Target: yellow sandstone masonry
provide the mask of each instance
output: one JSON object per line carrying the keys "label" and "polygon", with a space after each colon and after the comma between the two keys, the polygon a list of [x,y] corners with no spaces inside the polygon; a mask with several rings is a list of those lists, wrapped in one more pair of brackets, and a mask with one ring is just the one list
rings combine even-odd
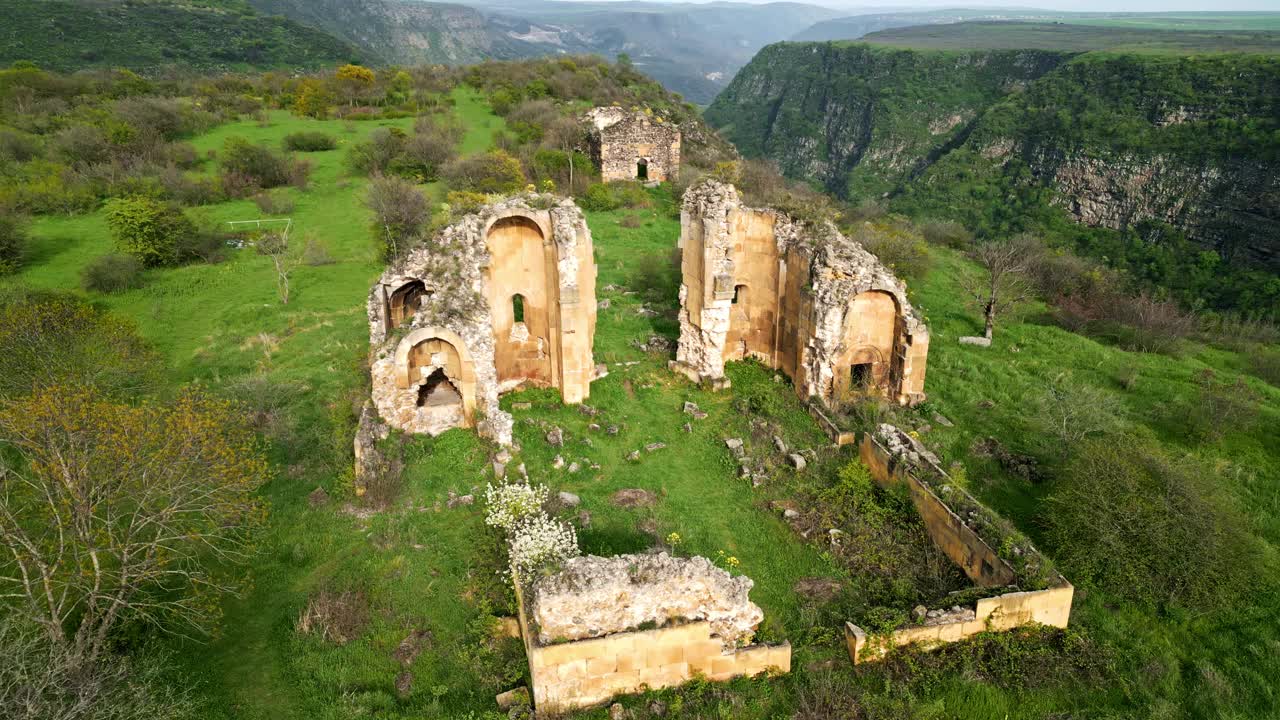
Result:
{"label": "yellow sandstone masonry", "polygon": [[[1056,575],[1053,586],[1042,590],[1011,592],[979,600],[974,604],[974,618],[936,624],[904,627],[886,636],[869,636],[858,626],[846,622],[845,640],[852,662],[857,663],[877,660],[894,647],[917,643],[926,648],[958,641],[982,632],[1008,630],[1024,624],[1035,623],[1064,628],[1068,626],[1074,588],[1064,577]],[[883,486],[906,484],[929,534],[938,547],[980,587],[997,587],[1016,581],[1015,571],[974,530],[964,523],[928,485],[917,478],[894,458],[870,433],[863,435],[859,455],[877,483]]]}

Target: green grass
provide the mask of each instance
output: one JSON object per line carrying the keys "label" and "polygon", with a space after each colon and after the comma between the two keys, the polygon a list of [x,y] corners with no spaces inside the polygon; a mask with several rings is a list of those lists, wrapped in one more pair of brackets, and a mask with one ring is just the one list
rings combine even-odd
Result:
{"label": "green grass", "polygon": [[[280,306],[267,258],[239,250],[225,263],[148,271],[144,288],[97,299],[135,322],[167,359],[173,383],[202,382],[221,390],[255,374],[292,389],[289,425],[270,450],[278,475],[264,490],[273,510],[244,597],[227,600],[219,633],[205,642],[173,640],[173,682],[194,685],[206,718],[258,720],[461,717],[494,709],[492,694],[518,684],[526,671],[517,642],[488,638],[486,617],[510,612],[498,538],[483,525],[481,504],[448,508],[450,494],[484,493],[490,448],[467,431],[408,441],[404,491],[387,510],[367,515],[346,511],[345,445],[352,400],[360,398],[368,342],[364,301],[379,271],[360,198],[366,181],[343,174],[342,152],[380,124],[305,120],[273,112],[267,124],[236,122],[194,139],[200,151],[215,150],[231,135],[275,143],[288,132],[319,128],[342,139],[338,150],[306,155],[315,165],[308,191],[286,190],[294,201],[295,233],[310,234],[327,246],[337,263],[297,269],[292,303]],[[799,484],[820,481],[845,455],[826,456],[801,479],[782,469],[759,490],[738,479],[723,438],[745,437],[753,453],[770,452],[732,401],[748,388],[772,387],[779,401],[774,419],[790,446],[819,447],[824,443],[787,384],[755,364],[730,365],[735,390],[714,394],[666,371],[664,358],[634,346],[654,333],[675,339],[675,272],[668,260],[680,231],[668,193],[658,190],[649,209],[587,214],[597,256],[599,297],[611,303],[599,313],[594,355],[611,373],[591,386],[592,417],[560,403],[555,391],[531,390],[505,396],[502,403],[532,402],[532,409],[514,411],[520,455],[533,477],[579,495],[592,523],[580,536],[588,553],[640,551],[672,531],[682,536],[681,553],[735,555],[755,585],[751,597],[765,609],[771,635],[788,638],[795,648],[794,672],[785,678],[692,686],[660,695],[685,707],[679,717],[790,718],[822,688],[832,688],[891,717],[1041,718],[1058,714],[1225,718],[1274,716],[1280,661],[1280,598],[1264,595],[1231,612],[1198,617],[1145,613],[1113,602],[1104,589],[1082,589],[1072,623],[1116,648],[1121,670],[1111,682],[1091,687],[1068,679],[1019,687],[968,672],[894,683],[878,667],[851,667],[838,640],[842,618],[822,613],[791,590],[800,577],[847,575],[816,543],[803,541],[770,510],[770,501],[792,496]],[[956,421],[953,429],[935,424],[923,437],[944,459],[964,462],[971,490],[1038,539],[1037,511],[1047,487],[1016,480],[968,452],[973,440],[994,435],[1014,449],[1032,449],[1027,404],[1046,383],[1065,371],[1120,398],[1132,423],[1149,427],[1168,447],[1201,455],[1219,468],[1271,547],[1280,542],[1280,463],[1273,430],[1280,422],[1280,389],[1246,378],[1264,399],[1259,425],[1232,433],[1221,445],[1188,445],[1166,406],[1191,392],[1193,374],[1209,366],[1232,378],[1247,366],[1247,357],[1221,349],[1195,345],[1180,357],[1129,353],[1044,323],[1041,307],[999,328],[993,349],[960,347],[955,337],[977,331],[976,318],[963,307],[958,281],[975,268],[953,252],[934,249],[934,269],[913,287],[913,298],[930,322],[929,405],[905,420],[920,428],[936,410]],[[100,212],[80,217],[43,217],[34,226],[35,253],[17,281],[38,287],[76,289],[80,268],[112,247]],[[341,647],[297,634],[293,626],[311,594],[322,588],[361,590],[370,606],[371,625],[359,638]],[[468,125],[464,151],[484,151],[502,124],[473,93],[457,91],[454,111]],[[421,655],[407,668],[415,680],[408,699],[395,699],[396,645],[414,629],[431,633]],[[620,488],[645,488],[660,497],[652,510],[615,508],[608,497]],[[198,210],[210,222],[256,218],[257,207],[241,200]],[[565,429],[566,447],[554,449],[544,441],[549,423]],[[577,474],[551,467],[556,453],[584,466]],[[306,495],[324,487],[335,500],[312,509]],[[699,422],[681,412],[689,399],[711,414]],[[1118,378],[1134,367],[1140,379],[1124,391]],[[617,436],[587,429],[591,423],[620,426]],[[666,287],[649,298],[631,291],[647,285]],[[642,712],[647,700],[629,697],[623,703]],[[651,453],[642,448],[655,441],[667,446]]]}

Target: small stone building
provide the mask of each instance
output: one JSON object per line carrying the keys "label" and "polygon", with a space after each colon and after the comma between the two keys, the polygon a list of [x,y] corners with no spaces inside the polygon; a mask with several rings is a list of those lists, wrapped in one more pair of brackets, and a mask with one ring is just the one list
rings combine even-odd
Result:
{"label": "small stone building", "polygon": [[596,107],[588,113],[587,120],[591,126],[589,136],[592,159],[601,168],[602,182],[633,180],[644,182],[660,182],[676,179],[679,171],[681,134],[675,125],[647,112],[627,111],[620,107]]}
{"label": "small stone building", "polygon": [[438,434],[452,427],[473,427],[483,418],[478,430],[502,444],[510,444],[512,418],[498,407],[498,394],[523,386],[558,387],[565,403],[578,403],[587,398],[595,369],[591,351],[596,321],[595,278],[592,239],[582,213],[571,200],[532,194],[502,200],[467,216],[415,247],[385,271],[369,293],[368,308],[371,346],[372,402],[383,421],[408,433]]}
{"label": "small stone building", "polygon": [[724,382],[724,362],[753,357],[791,377],[800,396],[832,403],[852,392],[877,392],[904,404],[915,404],[926,398],[923,389],[929,334],[907,299],[904,285],[868,251],[844,236],[830,223],[816,229],[775,210],[744,207],[734,186],[708,180],[691,187],[684,195],[681,217],[682,274],[679,346],[672,367],[699,381]]}

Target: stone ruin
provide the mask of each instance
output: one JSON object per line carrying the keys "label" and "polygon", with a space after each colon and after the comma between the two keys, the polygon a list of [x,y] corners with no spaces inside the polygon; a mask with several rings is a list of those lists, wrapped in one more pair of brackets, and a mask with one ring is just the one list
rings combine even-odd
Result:
{"label": "stone ruin", "polygon": [[690,188],[684,195],[681,214],[682,284],[680,290],[680,336],[674,368],[693,379],[727,387],[723,363],[752,357],[790,376],[801,398],[816,398],[829,404],[853,392],[872,391],[904,404],[917,404],[925,399],[923,388],[929,337],[927,328],[908,301],[904,284],[870,252],[841,234],[830,221],[817,228],[776,210],[746,207],[733,186],[708,179]]}
{"label": "stone ruin", "polygon": [[704,557],[677,558],[661,553],[606,557],[584,556],[571,559],[560,572],[533,582],[530,603],[532,616],[541,643],[594,638],[648,626],[664,626],[671,622],[708,621],[712,633],[727,649],[749,643],[764,612],[747,597],[754,583],[745,576],[734,577]]}
{"label": "stone ruin", "polygon": [[699,677],[713,681],[791,671],[791,645],[785,642],[776,645],[750,644],[764,612],[747,598],[753,583],[748,577],[733,577],[704,557],[678,558],[660,553],[608,557],[578,557],[567,561],[559,572],[516,587],[521,634],[530,666],[530,692],[539,717],[596,705],[619,695],[677,686]]}
{"label": "stone ruin", "polygon": [[592,159],[601,168],[602,182],[633,180],[643,182],[659,182],[676,179],[679,170],[681,134],[676,125],[654,116],[648,111],[628,111],[616,106],[595,108],[586,115],[586,122],[590,125],[589,142]]}
{"label": "stone ruin", "polygon": [[[454,427],[473,427],[504,446],[512,443],[512,416],[499,408],[498,394],[524,386],[559,388],[564,403],[579,403],[588,397],[595,370],[592,349],[596,320],[595,279],[592,239],[583,215],[572,201],[547,195],[527,194],[498,201],[462,218],[414,247],[388,267],[371,290],[367,303],[371,346],[372,406],[383,422],[404,432],[435,435]],[[366,410],[357,437],[357,457],[380,434],[369,427],[378,424]]]}

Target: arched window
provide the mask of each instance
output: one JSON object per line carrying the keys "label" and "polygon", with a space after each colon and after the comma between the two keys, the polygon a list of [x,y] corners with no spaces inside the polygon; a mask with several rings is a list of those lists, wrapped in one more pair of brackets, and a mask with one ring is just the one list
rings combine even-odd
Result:
{"label": "arched window", "polygon": [[640,158],[637,163],[636,174],[637,180],[643,181],[648,180],[648,161],[644,158]]}
{"label": "arched window", "polygon": [[735,286],[732,300],[732,304],[739,304],[740,301],[745,304],[747,291],[747,286],[741,284]]}
{"label": "arched window", "polygon": [[524,297],[520,294],[516,294],[512,296],[512,305],[514,322],[520,323],[524,323]]}
{"label": "arched window", "polygon": [[406,283],[392,293],[389,299],[389,324],[392,329],[408,322],[416,313],[423,298],[431,296],[432,291],[426,289],[425,284],[419,280],[413,280]]}

